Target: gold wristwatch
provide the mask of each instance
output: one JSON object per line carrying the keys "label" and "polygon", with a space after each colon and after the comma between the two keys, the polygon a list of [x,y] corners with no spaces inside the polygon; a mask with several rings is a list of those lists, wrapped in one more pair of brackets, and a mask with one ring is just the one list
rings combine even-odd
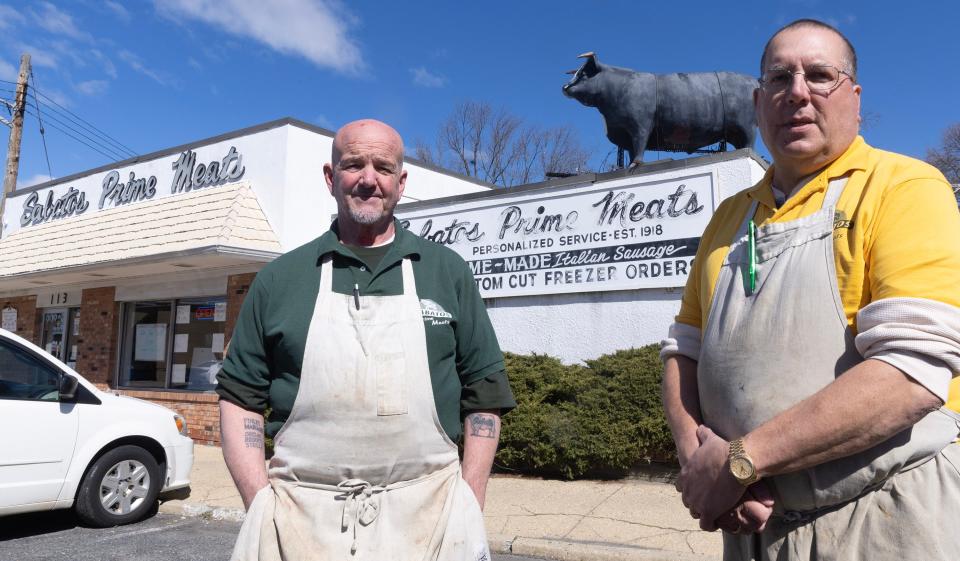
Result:
{"label": "gold wristwatch", "polygon": [[759,480],[760,478],[752,459],[746,452],[743,445],[743,438],[739,438],[729,442],[729,449],[728,460],[730,472],[739,483],[744,486],[748,486]]}

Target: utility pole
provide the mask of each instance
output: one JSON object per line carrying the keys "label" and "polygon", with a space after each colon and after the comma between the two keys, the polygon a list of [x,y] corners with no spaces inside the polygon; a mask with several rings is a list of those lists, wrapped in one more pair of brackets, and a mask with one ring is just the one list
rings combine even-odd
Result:
{"label": "utility pole", "polygon": [[3,191],[0,195],[0,237],[3,237],[3,213],[7,196],[15,190],[19,170],[20,150],[28,84],[28,77],[30,73],[30,54],[23,54],[20,63],[20,67],[13,107],[13,113],[9,138],[3,187]]}

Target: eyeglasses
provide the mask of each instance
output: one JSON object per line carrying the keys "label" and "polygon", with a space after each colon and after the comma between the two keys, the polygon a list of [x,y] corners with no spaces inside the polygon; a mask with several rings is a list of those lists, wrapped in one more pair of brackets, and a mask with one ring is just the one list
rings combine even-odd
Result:
{"label": "eyeglasses", "polygon": [[843,75],[853,80],[853,75],[832,65],[817,65],[806,68],[802,71],[793,71],[783,68],[773,68],[764,73],[760,80],[761,86],[769,91],[783,91],[792,86],[795,75],[802,75],[807,86],[812,91],[828,91],[834,89],[840,82]]}

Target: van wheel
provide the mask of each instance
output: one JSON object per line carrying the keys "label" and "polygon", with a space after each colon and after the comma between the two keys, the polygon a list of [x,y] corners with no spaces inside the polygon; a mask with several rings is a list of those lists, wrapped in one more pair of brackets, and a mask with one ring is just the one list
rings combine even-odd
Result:
{"label": "van wheel", "polygon": [[87,471],[79,487],[75,508],[78,517],[86,524],[96,527],[107,527],[131,523],[140,520],[152,512],[161,486],[160,469],[154,457],[143,448],[132,445],[124,445],[111,450],[97,459]]}

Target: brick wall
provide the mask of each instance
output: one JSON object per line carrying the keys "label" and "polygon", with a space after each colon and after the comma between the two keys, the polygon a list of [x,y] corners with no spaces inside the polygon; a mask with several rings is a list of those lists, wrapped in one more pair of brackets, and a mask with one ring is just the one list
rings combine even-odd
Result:
{"label": "brick wall", "polygon": [[120,314],[120,304],[115,301],[115,287],[102,287],[83,290],[80,317],[80,331],[77,337],[78,353],[76,364],[76,370],[91,382],[98,384],[112,384],[117,359],[119,354],[118,341]]}
{"label": "brick wall", "polygon": [[220,446],[220,434],[218,396],[212,393],[200,393],[161,391],[125,390],[115,390],[120,394],[140,398],[170,408],[186,418],[188,429],[188,434],[196,443]]}
{"label": "brick wall", "polygon": [[[189,435],[196,443],[220,446],[220,431],[218,397],[215,393],[203,393],[147,390],[113,389],[113,373],[119,354],[117,336],[120,321],[119,304],[114,302],[115,290],[111,287],[83,291],[80,334],[78,341],[80,348],[76,369],[102,390],[140,398],[169,408],[186,417]],[[230,340],[243,301],[256,274],[229,275],[227,285],[227,315],[225,327],[225,341]]]}
{"label": "brick wall", "polygon": [[257,273],[247,273],[249,274],[233,275],[228,277],[227,284],[227,318],[225,328],[225,340],[228,341],[231,339],[238,315],[244,299]]}
{"label": "brick wall", "polygon": [[11,297],[0,299],[0,310],[9,306],[17,309],[17,325],[15,333],[20,336],[38,345],[40,344],[39,338],[39,318],[35,295],[29,296]]}

